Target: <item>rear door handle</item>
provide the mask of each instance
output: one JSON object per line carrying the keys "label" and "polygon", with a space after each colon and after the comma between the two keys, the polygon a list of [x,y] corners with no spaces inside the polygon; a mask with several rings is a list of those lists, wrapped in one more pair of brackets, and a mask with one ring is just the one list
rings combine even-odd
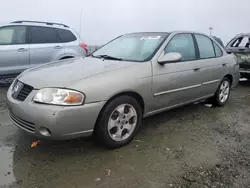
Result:
{"label": "rear door handle", "polygon": [[223,63],[222,66],[227,66],[227,63]]}
{"label": "rear door handle", "polygon": [[25,52],[29,50],[25,48],[24,48],[20,48],[16,51],[21,52]]}
{"label": "rear door handle", "polygon": [[199,71],[201,69],[199,68],[194,68],[193,71]]}
{"label": "rear door handle", "polygon": [[61,49],[63,47],[61,46],[55,46],[54,49]]}

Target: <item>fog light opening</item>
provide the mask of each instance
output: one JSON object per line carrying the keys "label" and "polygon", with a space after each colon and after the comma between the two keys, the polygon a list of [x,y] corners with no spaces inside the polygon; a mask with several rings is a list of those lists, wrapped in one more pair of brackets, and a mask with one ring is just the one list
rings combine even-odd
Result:
{"label": "fog light opening", "polygon": [[51,136],[51,132],[48,128],[44,127],[40,127],[39,130],[40,134],[42,134],[44,136]]}

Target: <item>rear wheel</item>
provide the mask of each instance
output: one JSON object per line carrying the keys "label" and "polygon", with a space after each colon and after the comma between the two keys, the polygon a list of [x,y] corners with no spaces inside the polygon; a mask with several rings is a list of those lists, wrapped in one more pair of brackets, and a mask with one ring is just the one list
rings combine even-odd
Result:
{"label": "rear wheel", "polygon": [[112,149],[120,147],[125,145],[129,143],[133,138],[138,131],[141,123],[142,117],[142,111],[140,106],[138,102],[133,98],[129,96],[122,96],[117,98],[116,98],[109,103],[108,104],[101,113],[96,125],[95,129],[95,133],[96,137],[100,142],[102,144],[108,148]]}
{"label": "rear wheel", "polygon": [[224,106],[227,102],[229,98],[231,90],[231,84],[230,80],[226,77],[224,77],[221,82],[216,92],[214,97],[213,98],[213,104],[220,107],[220,106]]}

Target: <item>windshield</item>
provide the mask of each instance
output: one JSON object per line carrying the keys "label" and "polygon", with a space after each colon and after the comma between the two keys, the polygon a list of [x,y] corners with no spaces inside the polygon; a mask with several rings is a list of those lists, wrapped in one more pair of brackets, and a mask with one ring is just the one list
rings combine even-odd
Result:
{"label": "windshield", "polygon": [[115,39],[104,46],[92,54],[95,57],[112,57],[113,59],[117,59],[131,61],[146,61],[151,59],[158,49],[168,34],[166,33],[137,33],[135,34],[127,34]]}

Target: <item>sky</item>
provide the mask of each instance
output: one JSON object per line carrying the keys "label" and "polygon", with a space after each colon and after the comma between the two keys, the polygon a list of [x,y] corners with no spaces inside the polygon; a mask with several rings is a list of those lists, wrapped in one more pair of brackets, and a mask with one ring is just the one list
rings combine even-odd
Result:
{"label": "sky", "polygon": [[167,31],[181,30],[196,31],[209,34],[209,27],[213,27],[213,35],[220,37],[225,44],[238,33],[246,32],[250,32],[250,18],[249,14],[250,0],[239,0],[235,1],[231,0],[21,0],[9,0],[7,1],[1,0],[0,13],[0,24],[4,24],[17,20],[31,20],[57,22],[63,23],[68,25],[81,34],[81,36],[87,44],[103,44],[116,37],[124,33],[154,31]]}

